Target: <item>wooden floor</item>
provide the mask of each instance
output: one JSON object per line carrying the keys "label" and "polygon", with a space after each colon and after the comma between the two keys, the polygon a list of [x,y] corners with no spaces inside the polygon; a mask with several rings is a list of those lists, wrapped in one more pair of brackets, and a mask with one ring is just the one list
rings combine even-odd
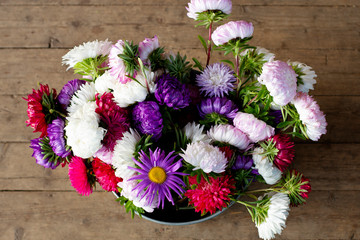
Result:
{"label": "wooden floor", "polygon": [[[0,192],[0,240],[106,239],[257,239],[257,231],[244,207],[236,206],[214,219],[201,224],[179,227],[159,225],[137,218],[133,220],[115,200],[113,194],[97,191],[89,197],[81,197],[71,188],[67,175],[67,169],[60,168],[52,171],[35,164],[29,144],[29,140],[39,136],[25,126],[27,104],[23,99],[39,81],[58,89],[73,77],[61,63],[61,57],[72,47],[86,41],[108,38],[113,41],[120,39],[139,41],[156,34],[162,46],[204,60],[204,55],[197,38],[198,30],[205,36],[205,31],[193,28],[194,22],[186,16],[186,0],[116,0],[0,0]],[[311,94],[315,96],[322,109],[326,114],[328,123],[328,134],[315,143],[299,142],[296,146],[296,168],[311,179],[313,190],[307,205],[297,208],[292,208],[287,223],[287,227],[279,239],[360,239],[360,53],[360,15],[360,0],[234,0],[231,20],[247,20],[253,22],[255,29],[253,44],[267,48],[276,54],[277,59],[299,61],[312,66],[318,75],[317,84]]]}

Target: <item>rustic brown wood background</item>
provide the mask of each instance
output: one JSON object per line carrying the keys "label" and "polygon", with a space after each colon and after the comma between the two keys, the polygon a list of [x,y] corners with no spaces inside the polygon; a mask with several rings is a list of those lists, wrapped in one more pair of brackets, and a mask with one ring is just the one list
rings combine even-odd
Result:
{"label": "rustic brown wood background", "polygon": [[[162,46],[204,60],[204,55],[196,36],[199,32],[206,36],[205,30],[193,28],[194,22],[186,16],[186,0],[131,0],[0,0],[0,140],[0,240],[43,239],[245,239],[257,239],[257,231],[244,207],[236,206],[214,219],[201,224],[179,227],[159,225],[137,218],[133,220],[115,200],[111,193],[97,191],[89,197],[81,197],[71,188],[67,175],[67,169],[59,168],[53,171],[35,164],[28,140],[39,136],[25,126],[27,104],[23,99],[39,81],[59,90],[72,76],[61,63],[61,57],[72,47],[87,41],[108,38],[113,41],[120,39],[140,41],[155,34],[159,37]],[[313,67],[318,75],[316,88],[312,92],[328,119],[328,134],[318,142],[299,142],[296,146],[296,168],[312,179],[313,190],[307,205],[291,209],[286,228],[279,239],[360,239],[360,113],[360,86],[359,82],[360,68],[360,21],[359,0],[234,0],[231,20],[243,19],[253,22],[255,29],[253,43],[268,49],[276,54],[277,59],[303,62]]]}

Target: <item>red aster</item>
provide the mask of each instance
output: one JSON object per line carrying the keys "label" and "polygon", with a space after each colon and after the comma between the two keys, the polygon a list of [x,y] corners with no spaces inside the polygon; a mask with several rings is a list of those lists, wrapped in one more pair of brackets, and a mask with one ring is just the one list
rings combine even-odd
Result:
{"label": "red aster", "polygon": [[33,89],[33,93],[28,95],[28,98],[22,98],[28,102],[28,106],[27,113],[29,118],[26,122],[27,126],[31,126],[34,130],[34,132],[41,132],[40,138],[47,135],[47,124],[51,123],[52,120],[56,118],[55,113],[56,115],[54,99],[56,98],[56,91],[54,88],[50,93],[48,85],[44,85],[40,84],[40,89],[36,90]]}
{"label": "red aster", "polygon": [[110,165],[103,162],[98,158],[96,158],[92,161],[92,165],[94,173],[97,179],[97,180],[103,189],[107,191],[117,191],[117,184],[118,182],[122,182],[122,179],[115,176],[115,174],[114,170]]}
{"label": "red aster", "polygon": [[123,137],[123,133],[127,131],[130,125],[128,121],[128,111],[118,106],[113,100],[113,93],[106,93],[99,97],[96,94],[96,103],[98,107],[95,111],[100,115],[101,124],[103,124],[105,129],[107,129],[107,132],[102,142],[102,143],[106,148],[108,150],[113,151],[116,141]]}
{"label": "red aster", "polygon": [[295,170],[288,170],[283,176],[283,177],[279,183],[278,186],[282,187],[289,196],[290,200],[292,206],[297,206],[302,204],[306,202],[306,199],[308,199],[309,194],[311,191],[310,179],[304,177],[303,174]]}
{"label": "red aster", "polygon": [[228,146],[222,146],[224,147],[219,147],[220,151],[223,151],[221,152],[225,153],[225,157],[226,157],[228,161],[230,161],[233,155],[234,151]]}
{"label": "red aster", "polygon": [[196,213],[201,211],[204,215],[206,212],[210,212],[211,214],[215,213],[217,209],[220,210],[228,205],[230,198],[229,196],[235,188],[235,180],[231,178],[227,175],[217,178],[209,177],[209,183],[202,177],[200,183],[197,183],[196,176],[189,177],[189,182],[191,189],[186,191],[185,196],[190,199],[189,204],[194,205]]}

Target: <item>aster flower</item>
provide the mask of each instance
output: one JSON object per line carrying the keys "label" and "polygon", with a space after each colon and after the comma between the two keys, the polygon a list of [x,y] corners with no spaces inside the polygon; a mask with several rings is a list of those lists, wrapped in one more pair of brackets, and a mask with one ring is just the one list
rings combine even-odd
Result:
{"label": "aster flower", "polygon": [[124,179],[123,181],[118,183],[118,186],[122,189],[120,193],[121,195],[122,196],[130,200],[135,206],[143,209],[147,212],[153,212],[156,207],[157,209],[158,203],[158,196],[154,196],[154,198],[153,202],[149,204],[149,202],[144,198],[143,198],[145,191],[146,190],[144,190],[139,193],[137,191],[133,191],[133,189],[137,186],[138,182],[138,181],[134,180]]}
{"label": "aster flower", "polygon": [[289,197],[285,194],[281,193],[277,193],[269,197],[265,195],[266,197],[262,199],[266,202],[261,207],[265,212],[266,217],[261,221],[255,221],[256,226],[258,229],[259,237],[265,240],[267,240],[275,238],[275,234],[280,234],[285,226],[286,218],[287,220],[289,210],[290,210],[289,206],[290,202]]}
{"label": "aster flower", "polygon": [[284,62],[280,61],[275,61],[271,62],[268,62],[263,65],[262,72],[258,80],[261,84],[265,85],[270,94],[273,98],[274,103],[280,106],[285,106],[291,101],[292,101],[296,94],[297,84],[297,75],[290,65]]}
{"label": "aster flower", "polygon": [[135,127],[143,134],[152,135],[155,140],[159,139],[161,137],[163,125],[163,122],[159,107],[157,103],[153,101],[146,101],[138,103],[134,108],[132,114]]}
{"label": "aster flower", "polygon": [[187,174],[176,171],[182,167],[181,159],[175,162],[177,155],[174,155],[174,151],[165,156],[165,151],[158,148],[153,152],[151,149],[148,157],[143,151],[140,152],[139,161],[133,159],[135,163],[139,168],[133,168],[139,174],[129,179],[130,180],[140,180],[140,183],[132,191],[137,191],[140,195],[145,188],[146,189],[143,195],[151,206],[156,196],[158,196],[158,208],[162,203],[162,208],[164,208],[164,204],[165,198],[174,205],[174,201],[170,191],[172,190],[181,197],[181,194],[185,192],[182,187],[186,185],[178,176],[178,175],[182,176]]}
{"label": "aster flower", "polygon": [[288,64],[291,65],[297,75],[297,91],[300,92],[308,93],[310,89],[311,90],[314,90],[314,84],[316,84],[316,79],[315,79],[317,76],[310,66],[307,66],[306,64],[298,62],[292,62],[288,61]]}
{"label": "aster flower", "polygon": [[264,154],[265,150],[259,147],[253,150],[253,152],[252,157],[255,165],[254,169],[258,170],[258,172],[264,179],[266,183],[271,185],[276,183],[281,179],[282,173],[278,168],[274,166],[271,162]]}
{"label": "aster flower", "polygon": [[135,171],[128,167],[135,167],[135,164],[132,159],[134,156],[136,145],[140,140],[141,138],[137,131],[130,128],[127,132],[124,133],[122,138],[116,141],[116,144],[114,148],[112,165],[114,166],[115,170],[115,175],[120,178],[127,179],[134,175]]}
{"label": "aster flower", "polygon": [[122,179],[115,176],[114,169],[109,165],[105,163],[98,158],[93,158],[95,159],[91,162],[94,174],[95,174],[97,180],[103,189],[107,191],[117,191],[117,184],[122,181]]}
{"label": "aster flower", "polygon": [[195,186],[185,192],[185,196],[190,199],[189,204],[194,206],[196,212],[202,212],[202,214],[209,212],[212,214],[216,212],[216,210],[220,210],[220,211],[228,205],[230,201],[230,196],[235,189],[235,180],[230,177],[229,175],[225,175],[217,178],[209,177],[209,181],[206,181],[202,176],[199,184],[197,181],[197,176],[189,177],[189,182],[190,186]]}
{"label": "aster flower", "polygon": [[207,135],[203,133],[204,131],[204,125],[197,124],[194,122],[190,123],[189,123],[183,128],[183,132],[184,132],[186,137],[192,142],[198,142],[200,141],[208,143],[212,140],[207,136]]}
{"label": "aster flower", "polygon": [[274,118],[273,121],[273,126],[276,126],[283,121],[283,116],[281,110],[272,110],[271,112],[270,110],[268,115],[273,117]]}
{"label": "aster flower", "polygon": [[296,96],[292,102],[294,105],[299,115],[299,117],[302,123],[306,128],[306,133],[307,137],[314,141],[318,141],[321,135],[326,133],[326,128],[327,124],[324,113],[320,109],[319,105],[317,103],[312,97],[305,93],[299,92]]}
{"label": "aster flower", "polygon": [[248,38],[252,36],[254,30],[253,26],[251,22],[241,21],[231,21],[227,23],[218,27],[217,28],[213,33],[211,37],[214,44],[218,46],[223,45],[227,43],[232,40],[239,39],[243,39]]}
{"label": "aster flower", "polygon": [[274,61],[275,57],[275,54],[270,52],[270,51],[264,48],[257,46],[256,48],[252,50],[253,49],[247,49],[240,53],[241,56],[243,56],[247,55],[250,51],[254,51],[255,55],[254,57],[256,57],[260,55],[262,55],[261,60],[265,62],[270,62]]}
{"label": "aster flower", "polygon": [[205,93],[206,96],[213,97],[223,97],[228,94],[228,92],[233,90],[236,79],[234,75],[234,71],[228,66],[222,63],[213,63],[215,64],[208,65],[200,75],[197,75],[196,80],[197,84],[200,88],[201,92]]}
{"label": "aster flower", "polygon": [[287,169],[287,167],[291,164],[293,160],[295,155],[294,144],[290,139],[290,136],[282,134],[277,134],[266,141],[262,143],[260,143],[261,146],[264,150],[264,152],[269,160],[270,161],[279,169],[283,172]]}
{"label": "aster flower", "polygon": [[291,205],[294,206],[298,206],[305,203],[311,190],[310,180],[297,171],[295,170],[288,170],[284,175],[278,185],[280,187],[282,187],[284,193],[288,194],[290,199]]}
{"label": "aster flower", "polygon": [[68,148],[65,143],[64,134],[64,126],[65,124],[63,120],[59,118],[53,120],[51,124],[48,125],[48,129],[47,130],[49,139],[49,143],[53,150],[55,154],[63,158],[65,158],[71,154],[71,151],[66,148]]}
{"label": "aster flower", "polygon": [[253,160],[250,155],[249,157],[248,155],[246,156],[238,155],[234,163],[234,164],[231,169],[236,170],[242,169],[247,170],[251,169],[253,165]]}
{"label": "aster flower", "polygon": [[81,62],[86,59],[91,58],[95,58],[98,56],[105,56],[109,54],[112,43],[107,40],[103,41],[101,41],[95,40],[95,41],[83,43],[82,45],[77,46],[72,49],[65,55],[62,58],[63,65],[68,65],[68,69],[74,67],[77,63]]}
{"label": "aster flower", "polygon": [[41,132],[41,137],[47,136],[47,124],[51,123],[51,121],[57,117],[56,108],[57,108],[55,100],[56,98],[56,92],[55,88],[50,91],[48,85],[44,85],[40,84],[40,89],[36,90],[33,89],[33,93],[28,95],[28,98],[22,98],[28,102],[28,106],[27,113],[29,119],[26,122],[27,126],[31,126],[34,130],[34,132]]}
{"label": "aster flower", "polygon": [[95,87],[94,83],[88,83],[90,82],[80,85],[80,87],[73,95],[68,106],[67,110],[70,116],[74,115],[79,109],[83,109],[83,105],[88,103],[91,102],[95,101]]}
{"label": "aster flower", "polygon": [[258,119],[253,115],[248,113],[238,112],[235,117],[234,120],[234,126],[243,132],[249,137],[250,141],[254,143],[265,140],[274,135],[274,128],[268,125],[264,122]]}
{"label": "aster flower", "polygon": [[74,79],[65,84],[59,94],[57,99],[64,109],[66,109],[70,103],[71,98],[73,97],[74,93],[80,89],[80,86],[86,83],[86,81],[77,79]]}
{"label": "aster flower", "polygon": [[183,150],[183,153],[179,155],[187,162],[194,166],[194,170],[202,169],[206,173],[214,172],[216,173],[220,173],[224,172],[227,165],[227,159],[224,153],[218,148],[207,143],[203,142],[194,142],[189,144],[188,143],[186,150]]}
{"label": "aster flower", "polygon": [[220,11],[224,13],[225,14],[230,14],[232,10],[232,4],[231,0],[191,0],[186,9],[188,11],[187,16],[196,20],[198,19],[198,14],[204,12],[211,10],[212,11]]}
{"label": "aster flower", "polygon": [[174,109],[179,109],[187,107],[191,101],[190,96],[189,90],[187,89],[185,84],[181,84],[176,78],[171,76],[168,74],[164,74],[158,78],[156,82],[157,86],[157,88],[155,91],[155,96],[158,101],[160,105],[165,105]]}
{"label": "aster flower", "polygon": [[244,133],[240,130],[231,125],[225,124],[227,125],[220,125],[212,126],[210,130],[208,132],[208,136],[214,141],[216,141],[229,144],[238,148],[241,150],[245,150],[248,146],[250,142],[250,141],[246,134]]}
{"label": "aster flower", "polygon": [[55,169],[59,164],[60,163],[59,158],[53,151],[50,145],[49,144],[49,139],[46,137],[42,138],[38,138],[31,140],[31,144],[30,146],[33,150],[32,158],[33,156],[36,160],[36,163],[46,168],[48,168]]}
{"label": "aster flower", "polygon": [[[103,139],[102,142],[104,148],[101,149],[102,160],[111,165],[112,159],[112,153],[117,140],[122,138],[125,131],[127,131],[130,125],[128,121],[128,111],[119,107],[113,100],[113,93],[105,93],[100,97],[96,96],[96,103],[98,107],[95,110],[96,113],[99,114],[101,123],[106,125],[106,134]],[[95,155],[99,157],[96,153]],[[108,154],[105,153],[108,152]]]}
{"label": "aster flower", "polygon": [[204,118],[206,122],[214,122],[215,124],[226,123],[233,120],[238,110],[237,106],[230,100],[224,97],[222,98],[218,97],[214,97],[212,98],[204,99],[200,104],[198,107],[200,117]]}
{"label": "aster flower", "polygon": [[160,47],[158,39],[158,38],[155,34],[154,38],[145,38],[145,40],[139,43],[139,55],[140,59],[144,62],[148,59],[150,54],[156,49]]}
{"label": "aster flower", "polygon": [[71,114],[67,118],[68,123],[65,128],[65,132],[67,139],[67,144],[72,147],[74,155],[84,158],[88,158],[94,155],[102,146],[101,141],[103,140],[106,130],[99,126],[100,119],[99,115],[94,111],[97,107],[96,102],[87,102],[82,105],[77,111]]}
{"label": "aster flower", "polygon": [[93,188],[95,184],[95,178],[93,175],[92,169],[90,161],[76,156],[73,156],[70,163],[69,164],[69,172],[68,172],[71,184],[75,189],[78,193],[84,196],[88,196],[93,192]]}
{"label": "aster flower", "polygon": [[96,79],[95,84],[95,91],[101,95],[107,92],[111,92],[115,87],[115,86],[118,82],[118,80],[111,75],[110,72],[111,71],[105,71],[104,74],[103,74]]}

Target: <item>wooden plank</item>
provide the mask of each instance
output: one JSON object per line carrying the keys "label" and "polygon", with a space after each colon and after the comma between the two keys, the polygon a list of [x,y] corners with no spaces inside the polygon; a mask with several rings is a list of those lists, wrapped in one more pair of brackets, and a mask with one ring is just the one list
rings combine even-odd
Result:
{"label": "wooden plank", "polygon": [[[44,0],[3,0],[0,2],[0,6],[44,6],[42,5],[69,6],[77,5],[86,6],[98,5],[115,6],[162,6],[166,5],[177,6],[186,6],[189,0],[154,0],[150,1],[136,0],[130,2],[125,0],[112,1],[114,0],[74,0],[70,1],[66,0],[54,0],[50,1]],[[277,6],[358,6],[359,2],[356,0],[294,0],[291,1],[287,0],[270,1],[272,0],[233,0],[232,2],[233,6],[242,5]]]}
{"label": "wooden plank", "polygon": [[[360,190],[360,176],[358,173],[360,170],[360,161],[359,144],[305,144],[297,143],[295,146],[296,151],[294,165],[295,169],[303,173],[306,177],[310,178],[313,190]],[[33,191],[74,191],[70,184],[68,177],[68,167],[62,168],[60,165],[56,170],[46,169],[35,163],[35,159],[31,157],[32,151],[29,147],[30,143],[4,143],[0,145],[0,191],[26,190]],[[96,189],[101,191],[101,186]]]}
{"label": "wooden plank", "polygon": [[[244,207],[236,205],[217,217],[206,222],[194,225],[182,226],[166,226],[153,223],[136,217],[132,221],[129,215],[125,213],[123,207],[118,205],[110,193],[95,193],[89,197],[82,197],[73,193],[45,192],[1,192],[0,197],[1,204],[0,209],[0,239],[35,239],[39,240],[46,239],[113,239],[117,238],[136,239],[215,239],[240,239],[258,239],[258,233],[249,215]],[[281,235],[281,239],[356,239],[360,237],[358,229],[358,222],[360,210],[360,191],[313,191],[307,205],[291,209],[286,228]]]}
{"label": "wooden plank", "polygon": [[[60,8],[56,6],[5,6],[0,9],[0,28],[4,34],[0,40],[0,47],[5,48],[23,47],[32,48],[60,47],[71,48],[75,42],[81,42],[93,39],[101,39],[117,37],[138,41],[157,34],[164,43],[170,42],[170,46],[177,46],[181,48],[193,48],[199,46],[196,37],[199,33],[205,35],[207,31],[193,28],[195,22],[188,18],[184,7],[170,6],[163,6],[155,8],[151,8],[142,14],[133,14],[144,10],[142,6],[114,6],[110,8],[106,6],[64,6]],[[281,6],[243,6],[234,7],[233,21],[239,17],[246,20],[253,21],[255,28],[254,43],[259,45],[266,43],[268,48],[315,49],[346,49],[359,48],[357,25],[360,20],[357,7],[338,8],[328,7],[301,7],[293,6],[285,8]],[[163,12],[162,16],[155,15],[153,11]]]}
{"label": "wooden plank", "polygon": [[[69,50],[65,49],[18,49],[15,51],[11,49],[0,49],[1,56],[0,61],[0,95],[26,95],[30,93],[32,88],[36,88],[36,82],[45,83],[59,91],[66,82],[76,77],[71,70],[66,71],[66,67],[61,65],[61,57]],[[277,59],[285,61],[289,59],[306,63],[314,69],[318,76],[315,91],[310,92],[313,95],[360,95],[360,86],[358,82],[360,71],[360,55],[358,50],[348,50],[344,51],[334,50],[309,50],[269,49],[276,54]],[[203,63],[206,61],[203,49],[185,49],[180,52],[187,55],[189,59],[196,57]],[[224,58],[220,52],[214,52],[211,62],[215,62]],[[171,48],[164,44],[168,52]],[[180,48],[176,48],[172,51],[177,52]],[[232,60],[231,56],[226,57]]]}
{"label": "wooden plank", "polygon": [[[329,143],[360,143],[360,96],[316,96],[316,99],[320,106],[321,110],[325,113],[328,124],[327,131],[329,133],[321,137],[320,142]],[[18,96],[0,95],[0,102],[2,102],[2,106],[0,108],[0,128],[4,130],[0,134],[1,142],[22,142],[27,141],[33,138],[38,134],[32,134],[30,127],[25,129],[25,122],[27,118],[26,112],[27,106],[25,101]]]}

